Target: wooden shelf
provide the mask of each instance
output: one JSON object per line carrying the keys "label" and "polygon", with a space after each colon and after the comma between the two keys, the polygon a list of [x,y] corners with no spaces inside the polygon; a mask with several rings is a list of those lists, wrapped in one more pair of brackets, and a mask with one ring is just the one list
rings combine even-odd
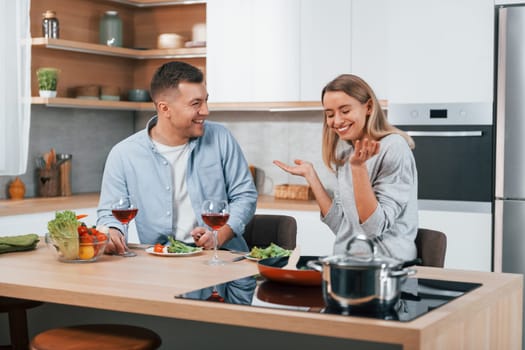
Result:
{"label": "wooden shelf", "polygon": [[32,45],[53,49],[109,56],[128,58],[140,60],[145,59],[190,58],[206,58],[206,47],[171,49],[158,49],[144,50],[118,47],[114,47],[98,44],[89,43],[74,41],[59,39],[55,39],[39,37],[32,39]]}
{"label": "wooden shelf", "polygon": [[152,102],[143,102],[121,101],[97,100],[74,98],[64,98],[62,97],[52,98],[31,97],[32,104],[41,104],[50,107],[76,108],[87,109],[125,110],[142,111],[153,111],[154,107]]}
{"label": "wooden shelf", "polygon": [[[59,97],[55,98],[50,98],[32,97],[31,104],[39,104],[51,107],[78,108],[95,109],[149,111],[154,111],[154,106],[152,102],[111,101]],[[257,111],[278,112],[295,111],[322,110],[321,102],[309,101],[303,102],[268,102],[252,103],[248,102],[240,103],[208,103],[210,111]]]}
{"label": "wooden shelf", "polygon": [[106,1],[113,2],[138,7],[151,7],[177,5],[181,5],[202,4],[207,2],[204,0],[108,0]]}
{"label": "wooden shelf", "polygon": [[[79,108],[94,109],[148,111],[155,111],[153,102],[112,101],[102,100],[93,100],[73,98],[62,98],[64,97],[50,98],[32,97],[31,104],[41,104],[50,107]],[[314,101],[304,101],[300,102],[253,102],[231,103],[208,103],[210,111],[255,111],[278,112],[305,111],[322,111],[322,106],[320,102]],[[387,109],[388,101],[384,100],[379,100],[383,109]]]}

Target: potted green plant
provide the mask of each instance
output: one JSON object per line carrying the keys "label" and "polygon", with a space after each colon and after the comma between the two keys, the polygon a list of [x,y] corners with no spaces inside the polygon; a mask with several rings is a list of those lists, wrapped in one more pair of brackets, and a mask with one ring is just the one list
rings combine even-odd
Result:
{"label": "potted green plant", "polygon": [[57,91],[56,93],[58,77],[59,69],[50,67],[44,67],[38,69],[36,73],[37,74],[39,89],[39,93],[40,97],[44,97],[48,98],[52,97],[56,97]]}

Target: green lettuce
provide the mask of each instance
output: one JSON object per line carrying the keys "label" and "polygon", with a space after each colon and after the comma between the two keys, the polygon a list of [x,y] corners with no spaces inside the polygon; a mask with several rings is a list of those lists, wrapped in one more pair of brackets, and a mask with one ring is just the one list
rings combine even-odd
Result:
{"label": "green lettuce", "polygon": [[65,211],[55,213],[55,219],[48,222],[48,230],[51,238],[65,259],[73,260],[78,258],[79,246],[79,237],[77,229],[78,229],[79,223],[74,212],[67,210]]}

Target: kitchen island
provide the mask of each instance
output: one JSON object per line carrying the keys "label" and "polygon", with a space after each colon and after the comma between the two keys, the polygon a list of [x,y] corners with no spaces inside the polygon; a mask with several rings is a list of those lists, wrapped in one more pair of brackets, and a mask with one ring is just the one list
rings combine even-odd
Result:
{"label": "kitchen island", "polygon": [[[103,256],[99,262],[83,264],[59,263],[41,241],[36,251],[0,254],[0,295],[37,300],[52,303],[173,319],[194,321],[194,325],[206,322],[209,327],[235,326],[237,339],[244,339],[243,334],[253,329],[275,331],[284,336],[311,335],[336,339],[369,342],[373,344],[383,344],[388,348],[411,350],[418,349],[521,349],[523,279],[521,275],[503,274],[418,267],[417,277],[478,283],[482,286],[410,322],[389,321],[355,317],[209,302],[173,298],[176,295],[258,273],[256,263],[246,260],[219,266],[211,266],[204,264],[210,257],[211,252],[207,251],[191,257],[160,257],[147,254],[140,245],[135,248],[139,256],[132,258],[124,258],[116,256]],[[235,256],[228,252],[220,251],[221,259],[232,260]],[[166,349],[176,348],[175,344],[164,344]],[[210,349],[215,349],[214,339],[210,339]]]}

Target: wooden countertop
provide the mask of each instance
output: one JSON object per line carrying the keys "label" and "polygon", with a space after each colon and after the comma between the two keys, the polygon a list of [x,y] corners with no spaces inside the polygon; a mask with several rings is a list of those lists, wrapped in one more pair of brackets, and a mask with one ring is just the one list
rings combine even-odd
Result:
{"label": "wooden countertop", "polygon": [[[30,198],[21,200],[0,200],[0,216],[19,215],[70,209],[89,208],[94,208],[98,205],[99,193],[88,193],[65,197]],[[316,201],[308,201],[292,200],[276,199],[272,196],[268,195],[262,195],[258,197],[257,209],[287,210],[302,211],[319,211]]]}
{"label": "wooden countertop", "polygon": [[[482,283],[482,286],[451,302],[410,322],[400,322],[276,309],[177,299],[175,295],[257,273],[257,268],[254,262],[246,260],[220,266],[211,266],[204,264],[211,256],[210,250],[196,256],[171,258],[152,256],[137,248],[138,257],[124,258],[116,256],[103,256],[99,262],[83,264],[59,263],[41,241],[36,251],[1,254],[0,259],[0,295],[71,305],[239,326],[376,342],[402,344],[404,349],[479,349],[488,347],[494,349],[521,349],[523,276],[519,275],[418,267],[417,277]],[[220,251],[221,258],[231,260],[235,256],[228,252]]]}

